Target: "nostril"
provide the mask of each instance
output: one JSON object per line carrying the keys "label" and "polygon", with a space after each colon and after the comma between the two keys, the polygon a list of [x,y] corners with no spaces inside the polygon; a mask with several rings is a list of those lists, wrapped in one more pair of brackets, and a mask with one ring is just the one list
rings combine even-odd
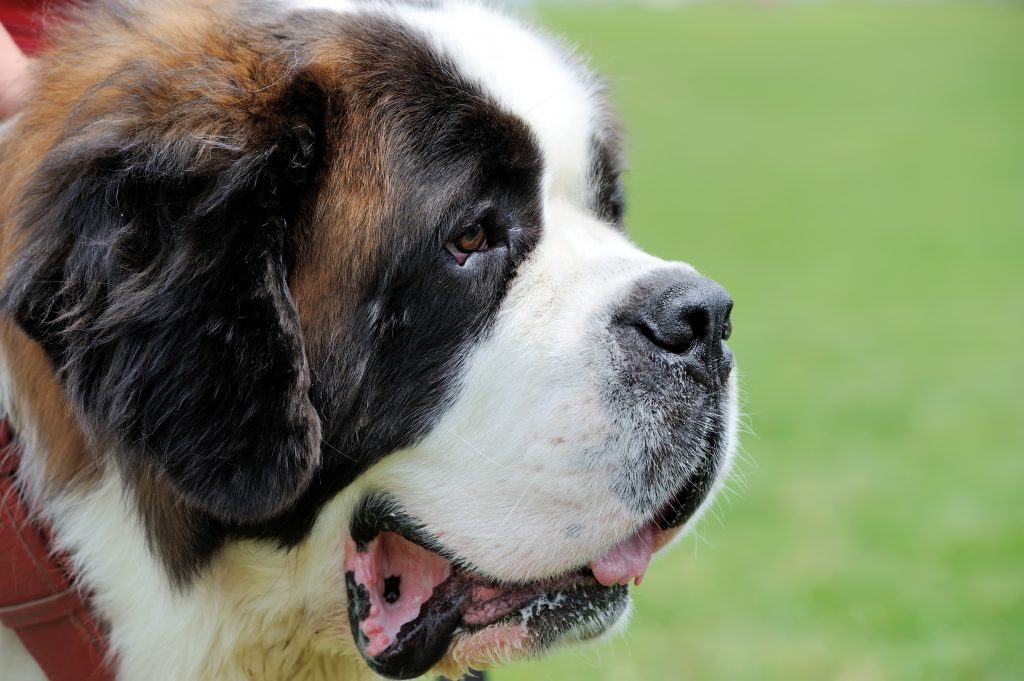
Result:
{"label": "nostril", "polygon": [[715,333],[715,325],[721,326],[721,319],[716,322],[713,312],[701,301],[694,301],[685,296],[672,295],[664,298],[653,308],[651,314],[644,316],[635,326],[653,343],[663,350],[675,354],[686,354],[696,350],[696,344],[707,343]]}
{"label": "nostril", "polygon": [[666,334],[662,327],[653,327],[645,322],[639,322],[633,325],[638,331],[654,345],[668,352],[675,354],[684,354],[690,351],[696,338],[692,328],[688,324],[682,323],[678,325],[671,334]]}
{"label": "nostril", "polygon": [[688,324],[694,336],[701,339],[706,338],[709,334],[711,323],[710,315],[707,308],[699,305],[691,307],[682,307],[678,312],[684,324]]}

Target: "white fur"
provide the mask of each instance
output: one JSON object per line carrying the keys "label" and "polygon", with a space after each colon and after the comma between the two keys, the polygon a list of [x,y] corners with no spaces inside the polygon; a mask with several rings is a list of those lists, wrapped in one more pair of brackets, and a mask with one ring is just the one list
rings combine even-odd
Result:
{"label": "white fur", "polygon": [[20,114],[19,114],[0,122],[0,137],[2,137],[11,129],[15,126],[16,122],[20,117]]}
{"label": "white fur", "polygon": [[[368,675],[362,662],[345,656],[345,646],[331,643],[350,636],[344,609],[343,582],[340,574],[342,557],[342,519],[329,509],[323,513],[311,537],[293,552],[278,551],[253,542],[235,542],[224,550],[203,577],[180,592],[172,588],[150,551],[117,474],[110,470],[103,485],[76,499],[69,500],[53,513],[62,547],[71,551],[80,577],[94,589],[97,609],[108,614],[112,623],[111,642],[119,660],[122,679],[317,679],[354,678]],[[346,505],[342,494],[332,508]]]}

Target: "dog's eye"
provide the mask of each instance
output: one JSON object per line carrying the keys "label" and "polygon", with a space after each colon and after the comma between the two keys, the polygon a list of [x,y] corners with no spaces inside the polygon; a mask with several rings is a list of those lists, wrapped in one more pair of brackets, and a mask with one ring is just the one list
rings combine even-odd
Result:
{"label": "dog's eye", "polygon": [[460,252],[469,254],[486,248],[487,244],[486,233],[483,227],[479,222],[475,222],[465,233],[452,243]]}
{"label": "dog's eye", "polygon": [[488,249],[487,233],[480,221],[476,221],[464,232],[460,236],[446,244],[446,249],[453,255],[460,266],[464,265],[472,253],[482,251]]}

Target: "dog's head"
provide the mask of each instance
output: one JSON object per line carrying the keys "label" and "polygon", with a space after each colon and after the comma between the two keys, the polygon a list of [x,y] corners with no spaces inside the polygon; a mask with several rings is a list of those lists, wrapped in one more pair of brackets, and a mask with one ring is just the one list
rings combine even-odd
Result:
{"label": "dog's head", "polygon": [[339,4],[311,1],[292,6],[151,13],[126,7],[90,18],[91,24],[131,39],[112,48],[73,30],[59,53],[63,86],[41,91],[31,126],[58,134],[23,192],[15,259],[6,279],[3,308],[46,350],[96,449],[105,451],[134,494],[152,545],[179,589],[187,589],[232,541],[253,540],[275,552],[317,545],[317,560],[333,566],[337,603],[346,609],[356,645],[372,669],[398,679],[424,673],[446,655],[463,665],[597,635],[625,616],[629,583],[642,577],[650,557],[700,511],[731,458],[736,420],[729,295],[686,264],[663,261],[636,248],[623,231],[622,156],[616,126],[598,82],[558,47],[491,13],[470,5]]}

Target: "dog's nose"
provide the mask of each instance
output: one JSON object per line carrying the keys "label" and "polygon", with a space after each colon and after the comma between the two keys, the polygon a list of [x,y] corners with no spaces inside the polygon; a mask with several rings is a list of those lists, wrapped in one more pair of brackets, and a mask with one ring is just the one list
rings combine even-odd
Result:
{"label": "dog's nose", "polygon": [[688,363],[699,378],[706,378],[716,383],[724,381],[733,367],[732,353],[725,344],[731,333],[733,300],[721,286],[712,280],[685,270],[668,270],[647,278],[638,283],[631,298],[633,310],[620,321],[632,327],[667,356]]}

